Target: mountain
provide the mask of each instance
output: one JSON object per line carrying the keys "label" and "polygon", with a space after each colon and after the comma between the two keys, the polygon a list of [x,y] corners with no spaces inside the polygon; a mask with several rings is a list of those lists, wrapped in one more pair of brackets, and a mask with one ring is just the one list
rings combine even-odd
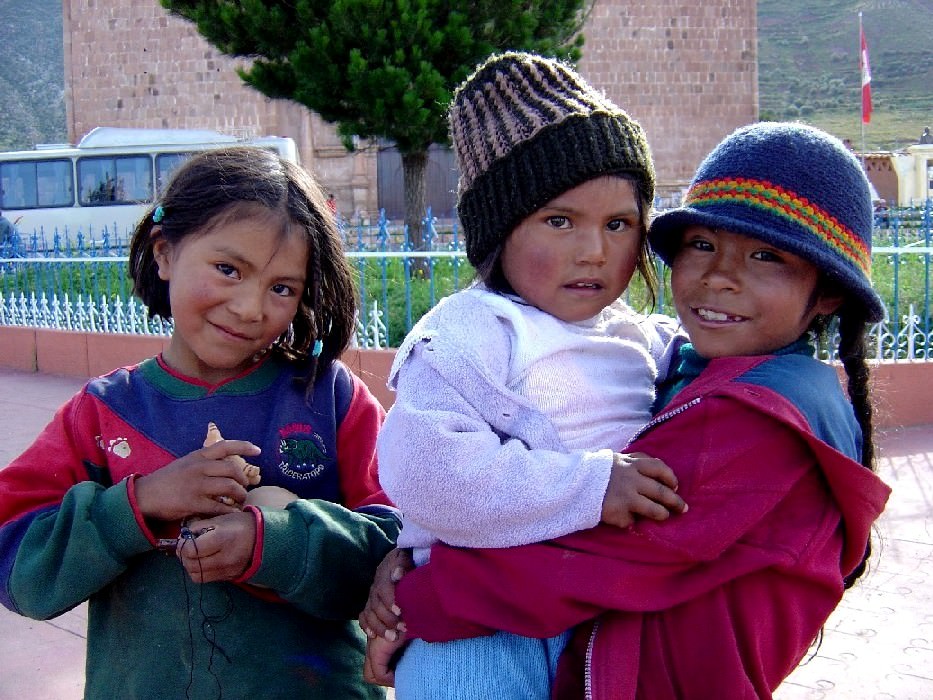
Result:
{"label": "mountain", "polygon": [[3,112],[0,118],[0,151],[31,147],[37,143],[61,143],[67,141],[66,121],[63,95],[64,89],[64,74],[62,30],[62,0],[0,0],[0,103]]}
{"label": "mountain", "polygon": [[916,142],[924,126],[933,126],[933,0],[758,0],[759,47],[759,102],[761,118],[801,119],[824,128],[842,138],[850,138],[857,148],[862,148],[859,54],[859,14],[860,10],[870,59],[873,111],[870,124],[865,126],[865,147],[869,150],[894,150]]}
{"label": "mountain", "polygon": [[[897,149],[915,142],[924,126],[933,126],[933,0],[758,0],[760,117],[771,119],[804,119],[862,147],[860,92],[858,14],[860,10],[870,56],[874,110],[871,123],[864,128],[864,145],[868,150]],[[0,0],[0,100],[4,113],[0,121],[0,150],[27,148],[37,143],[62,142],[67,138],[65,123],[61,0]]]}

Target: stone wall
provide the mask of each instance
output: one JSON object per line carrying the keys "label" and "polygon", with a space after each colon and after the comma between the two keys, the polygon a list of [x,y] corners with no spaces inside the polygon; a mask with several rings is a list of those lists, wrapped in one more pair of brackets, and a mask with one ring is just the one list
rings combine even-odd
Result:
{"label": "stone wall", "polygon": [[[63,0],[65,55],[66,108],[70,141],[77,140],[95,126],[214,129],[234,133],[290,136],[298,142],[303,162],[336,195],[343,211],[377,209],[375,153],[346,154],[332,128],[294,103],[269,99],[242,84],[234,69],[241,61],[225,57],[203,40],[190,23],[169,15],[156,0]],[[757,14],[754,0],[720,0],[704,3],[659,0],[651,3],[626,0],[596,0],[587,23],[581,73],[642,122],[652,143],[662,192],[677,191],[685,185],[703,155],[736,126],[757,119]]]}
{"label": "stone wall", "polygon": [[591,83],[603,88],[613,100],[641,122],[646,131],[656,162],[659,184],[662,189],[681,188],[688,183],[700,161],[720,139],[739,126],[758,120],[757,39],[757,3],[746,0],[723,0],[689,3],[666,0],[651,3],[620,0],[598,0],[584,32],[586,38],[580,68]]}
{"label": "stone wall", "polygon": [[243,136],[276,135],[295,138],[304,166],[315,173],[346,208],[376,210],[376,159],[372,151],[350,156],[343,147],[334,129],[303,107],[290,101],[269,99],[243,83],[234,69],[245,61],[224,56],[201,37],[191,23],[169,14],[156,0],[63,0],[63,17],[66,115],[69,141],[75,142],[96,126],[211,129]]}

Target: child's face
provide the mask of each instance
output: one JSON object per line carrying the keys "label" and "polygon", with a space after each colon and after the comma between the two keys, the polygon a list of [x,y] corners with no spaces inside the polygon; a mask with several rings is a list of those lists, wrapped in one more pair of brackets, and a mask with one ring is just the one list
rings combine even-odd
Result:
{"label": "child's face", "polygon": [[224,222],[204,233],[189,235],[173,246],[162,240],[156,242],[154,250],[160,278],[167,281],[175,329],[163,359],[176,371],[211,384],[216,384],[239,374],[252,364],[257,353],[269,347],[287,328],[295,316],[305,284],[309,248],[303,235],[281,235],[281,222],[270,216],[248,216]]}
{"label": "child's face", "polygon": [[629,180],[608,176],[591,180],[563,193],[523,220],[506,239],[500,259],[503,274],[515,292],[532,305],[564,321],[575,322],[591,318],[623,293],[633,275],[641,246],[643,233],[633,186]]}
{"label": "child's face", "polygon": [[841,298],[815,294],[819,277],[817,268],[802,258],[750,237],[722,230],[693,226],[684,231],[681,247],[672,264],[671,286],[676,310],[697,352],[708,359],[730,356],[767,354],[796,341],[806,330],[816,315],[833,313]]}

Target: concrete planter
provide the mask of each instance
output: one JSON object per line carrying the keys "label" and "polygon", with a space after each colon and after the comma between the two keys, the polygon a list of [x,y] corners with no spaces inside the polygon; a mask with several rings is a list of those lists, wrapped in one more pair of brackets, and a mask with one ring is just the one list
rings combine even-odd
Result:
{"label": "concrete planter", "polygon": [[[151,336],[89,333],[4,326],[0,326],[0,366],[25,371],[35,371],[47,374],[83,377],[99,376],[116,367],[133,364],[159,353],[168,342],[167,338]],[[873,397],[875,408],[874,423],[878,429],[933,424],[933,402],[921,387],[933,387],[933,362],[899,361],[878,363],[873,366]],[[394,400],[394,394],[386,388],[386,380],[396,351],[390,349],[366,350],[351,349],[341,358],[364,381],[383,406],[389,408]]]}

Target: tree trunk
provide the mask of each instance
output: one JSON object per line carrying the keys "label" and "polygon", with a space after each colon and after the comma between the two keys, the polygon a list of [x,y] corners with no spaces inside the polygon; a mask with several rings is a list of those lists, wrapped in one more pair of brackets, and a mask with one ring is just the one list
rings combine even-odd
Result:
{"label": "tree trunk", "polygon": [[[426,192],[425,177],[428,155],[426,150],[416,152],[402,153],[403,179],[405,203],[405,223],[408,233],[408,239],[414,251],[424,251],[428,249],[424,224],[424,219],[426,211]],[[426,258],[413,258],[411,262],[410,271],[411,276],[422,276],[427,279],[430,275],[430,266]]]}

